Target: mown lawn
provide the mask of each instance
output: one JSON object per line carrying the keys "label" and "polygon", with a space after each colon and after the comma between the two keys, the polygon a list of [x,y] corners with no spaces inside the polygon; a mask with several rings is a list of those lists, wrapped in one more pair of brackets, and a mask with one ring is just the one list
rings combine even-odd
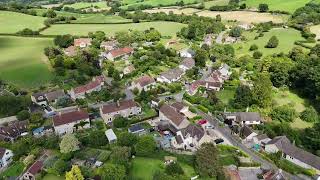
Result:
{"label": "mown lawn", "polygon": [[[153,175],[156,171],[164,171],[165,168],[164,161],[162,161],[158,159],[145,158],[141,157],[137,157],[132,160],[132,168],[130,172],[130,175],[133,179],[148,180],[152,179]],[[180,163],[180,164],[183,169],[185,173],[188,177],[192,177],[196,175],[195,171],[194,171],[193,167],[190,166],[186,164]]]}
{"label": "mown lawn", "polygon": [[28,28],[33,30],[37,30],[43,27],[44,27],[43,21],[44,23],[45,18],[41,17],[28,15],[20,13],[5,11],[0,11],[0,33],[15,33],[25,28]]}
{"label": "mown lawn", "polygon": [[[252,55],[253,52],[249,51],[249,49],[252,44],[256,44],[259,47],[258,50],[263,53],[264,56],[282,52],[287,53],[295,46],[294,43],[297,40],[304,40],[304,38],[302,37],[300,32],[294,29],[274,28],[268,32],[264,33],[264,36],[257,39],[254,39],[258,34],[254,32],[245,32],[244,35],[247,39],[247,41],[240,42],[233,45],[236,51],[237,56],[241,56],[247,54]],[[277,48],[266,48],[264,47],[272,36],[276,36],[279,40],[279,44]]]}
{"label": "mown lawn", "polygon": [[52,174],[48,174],[46,175],[41,179],[44,180],[63,180],[66,178],[63,176],[57,176]]}
{"label": "mown lawn", "polygon": [[76,35],[86,35],[90,32],[100,31],[104,31],[107,35],[113,35],[116,33],[114,32],[133,30],[138,30],[142,31],[148,29],[152,27],[158,30],[162,35],[169,36],[175,36],[176,34],[181,28],[187,26],[184,24],[172,22],[165,22],[159,21],[157,22],[144,22],[140,23],[122,24],[99,24],[95,25],[79,24],[61,24],[53,25],[49,28],[42,32],[42,34],[49,35],[69,34]]}
{"label": "mown lawn", "polygon": [[6,177],[16,177],[20,175],[23,171],[25,166],[24,165],[22,162],[16,162],[14,163],[4,171],[5,172],[0,173],[0,179],[6,179]]}
{"label": "mown lawn", "polygon": [[218,93],[217,91],[217,96],[223,103],[228,105],[231,100],[233,99],[236,92],[236,87],[228,87],[224,88],[225,89],[219,91]]}
{"label": "mown lawn", "polygon": [[107,6],[107,2],[106,1],[102,1],[100,2],[80,2],[68,5],[63,6],[66,7],[70,7],[76,9],[82,9],[96,6],[103,9],[104,8],[110,8]]}
{"label": "mown lawn", "polygon": [[[292,13],[297,9],[304,6],[306,4],[312,0],[267,0],[269,1],[261,0],[244,0],[246,1],[241,1],[241,3],[246,3],[247,7],[258,8],[259,4],[264,3],[269,5],[269,10],[275,10],[286,11]],[[315,0],[317,1],[319,0]]]}
{"label": "mown lawn", "polygon": [[47,83],[52,79],[52,74],[50,70],[48,64],[47,59],[44,54],[44,47],[53,46],[52,39],[46,38],[38,38],[18,37],[0,36],[0,78],[16,85],[19,87],[26,88],[38,87]]}

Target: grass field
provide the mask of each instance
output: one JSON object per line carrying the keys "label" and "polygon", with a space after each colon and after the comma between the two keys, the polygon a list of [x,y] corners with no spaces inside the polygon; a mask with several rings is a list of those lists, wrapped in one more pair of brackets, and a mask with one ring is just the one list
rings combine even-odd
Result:
{"label": "grass field", "polygon": [[48,67],[47,60],[43,53],[43,49],[48,46],[53,45],[52,40],[45,38],[34,38],[16,37],[12,37],[0,36],[0,75],[1,79],[8,81],[20,87],[25,88],[37,87],[45,84],[52,79],[52,75]]}
{"label": "grass field", "polygon": [[63,180],[66,178],[63,176],[57,176],[52,174],[48,174],[46,175],[41,179],[44,180]]}
{"label": "grass field", "polygon": [[184,24],[172,22],[164,22],[160,21],[158,22],[145,22],[141,23],[121,24],[105,24],[97,25],[75,24],[66,24],[54,25],[42,32],[42,34],[49,35],[69,34],[76,35],[86,35],[89,33],[87,32],[103,31],[108,35],[114,35],[115,32],[122,31],[126,31],[130,29],[133,30],[140,30],[140,31],[148,29],[152,27],[158,30],[162,35],[169,36],[175,36],[176,34],[181,28],[187,26]]}
{"label": "grass field", "polygon": [[212,6],[219,6],[228,5],[229,1],[230,0],[211,0],[213,1],[208,1],[204,2],[205,8],[208,9]]}
{"label": "grass field", "polygon": [[[163,6],[168,6],[175,5],[175,3],[182,1],[180,0],[143,0],[145,1],[137,0],[123,0],[121,8],[125,9],[129,7],[130,6],[148,5],[150,5],[154,7]],[[197,3],[200,1],[198,0],[183,0],[184,4],[192,4]]]}
{"label": "grass field", "polygon": [[[305,107],[308,103],[306,100],[300,97],[296,94],[287,90],[278,90],[278,91],[273,93],[273,99],[276,104],[276,106],[287,105],[294,107],[295,111],[299,113],[303,111],[307,107]],[[310,127],[314,124],[312,123],[306,122],[301,120],[300,118],[296,118],[291,124],[291,127],[296,128],[303,129],[309,127]]]}
{"label": "grass field", "polygon": [[[163,171],[165,167],[164,162],[160,160],[156,159],[144,158],[140,157],[136,157],[136,158],[132,160],[132,168],[130,174],[133,179],[146,180],[152,179],[154,172],[159,171]],[[193,167],[190,166],[185,164],[180,163],[180,164],[183,169],[185,173],[188,177],[192,177],[196,175],[194,170]]]}
{"label": "grass field", "polygon": [[315,34],[316,34],[316,39],[319,40],[320,38],[320,25],[314,25],[316,26],[311,26],[310,29],[311,32]]}
{"label": "grass field", "polygon": [[28,15],[20,13],[5,11],[0,11],[0,33],[15,33],[25,28],[28,28],[33,30],[37,30],[43,27],[44,27],[43,21],[44,23],[45,18],[41,17]]}
{"label": "grass field", "polygon": [[[268,4],[269,8],[269,10],[277,10],[286,11],[292,13],[297,9],[304,6],[306,4],[312,0],[267,0],[269,1],[261,0],[244,0],[246,1],[241,1],[241,3],[246,3],[247,7],[249,8],[253,8],[257,9],[259,5],[259,4],[263,3]],[[315,0],[315,2],[320,2],[319,0]]]}
{"label": "grass field", "polygon": [[[63,11],[55,11],[58,16],[66,16],[68,17],[73,16],[77,18],[78,19],[71,22],[72,23],[119,23],[132,22],[132,20],[130,19],[126,19],[119,16],[107,15],[102,14],[98,13],[92,14],[82,14],[69,12]],[[34,9],[37,11],[37,15],[40,16],[45,12],[48,11],[45,9]]]}
{"label": "grass field", "polygon": [[83,9],[96,6],[102,9],[109,8],[107,5],[106,1],[102,1],[100,2],[80,2],[68,5],[63,6],[66,7],[70,7],[76,9]]}
{"label": "grass field", "polygon": [[230,101],[234,98],[236,91],[236,87],[227,87],[222,90],[217,92],[217,96],[223,103],[228,105]]}
{"label": "grass field", "polygon": [[14,163],[5,170],[4,172],[0,173],[0,179],[7,179],[9,177],[16,177],[20,175],[23,171],[25,166],[22,162],[16,162]]}
{"label": "grass field", "polygon": [[[258,50],[262,52],[264,56],[282,52],[287,53],[294,47],[294,42],[297,40],[304,40],[299,31],[292,29],[274,28],[276,29],[273,29],[268,32],[264,33],[264,36],[259,38],[255,40],[254,38],[257,34],[253,32],[245,32],[244,35],[247,39],[247,41],[234,44],[234,47],[236,51],[237,56],[241,56],[247,54],[251,54],[253,53],[249,51],[249,49],[252,44],[256,44],[259,48]],[[264,48],[264,47],[272,36],[276,36],[279,40],[279,44],[277,48]]]}

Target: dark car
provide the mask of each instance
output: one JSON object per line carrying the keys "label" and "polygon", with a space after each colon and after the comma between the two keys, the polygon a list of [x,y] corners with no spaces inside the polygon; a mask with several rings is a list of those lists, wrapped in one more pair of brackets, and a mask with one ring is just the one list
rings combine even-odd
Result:
{"label": "dark car", "polygon": [[221,138],[220,138],[213,141],[217,144],[223,143],[225,141]]}

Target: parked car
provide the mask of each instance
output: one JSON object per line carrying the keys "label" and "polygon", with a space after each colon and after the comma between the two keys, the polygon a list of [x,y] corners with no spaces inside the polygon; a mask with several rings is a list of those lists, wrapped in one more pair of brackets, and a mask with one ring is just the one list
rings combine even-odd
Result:
{"label": "parked car", "polygon": [[223,143],[225,141],[221,138],[219,138],[213,141],[217,144]]}
{"label": "parked car", "polygon": [[214,129],[214,126],[212,125],[207,125],[206,124],[205,129]]}
{"label": "parked car", "polygon": [[197,122],[199,125],[203,125],[207,123],[208,121],[204,119],[202,119]]}

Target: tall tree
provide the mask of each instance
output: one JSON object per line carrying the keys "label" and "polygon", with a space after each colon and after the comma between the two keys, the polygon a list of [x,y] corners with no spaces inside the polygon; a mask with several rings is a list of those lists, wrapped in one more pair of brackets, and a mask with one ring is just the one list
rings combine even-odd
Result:
{"label": "tall tree", "polygon": [[235,98],[234,100],[234,104],[235,108],[244,108],[249,107],[252,103],[252,93],[250,87],[245,85],[240,85],[236,90]]}
{"label": "tall tree", "polygon": [[60,144],[60,152],[63,153],[69,153],[74,151],[79,150],[79,144],[80,144],[78,140],[75,136],[74,134],[69,134],[69,133],[63,136],[61,141]]}
{"label": "tall tree", "polygon": [[268,74],[264,73],[260,73],[257,77],[254,82],[254,87],[253,85],[252,93],[253,103],[261,107],[266,107],[270,105],[272,100],[272,82],[271,82]]}
{"label": "tall tree", "polygon": [[84,177],[82,176],[80,168],[76,165],[73,165],[71,170],[70,171],[66,173],[66,180],[84,180]]}

